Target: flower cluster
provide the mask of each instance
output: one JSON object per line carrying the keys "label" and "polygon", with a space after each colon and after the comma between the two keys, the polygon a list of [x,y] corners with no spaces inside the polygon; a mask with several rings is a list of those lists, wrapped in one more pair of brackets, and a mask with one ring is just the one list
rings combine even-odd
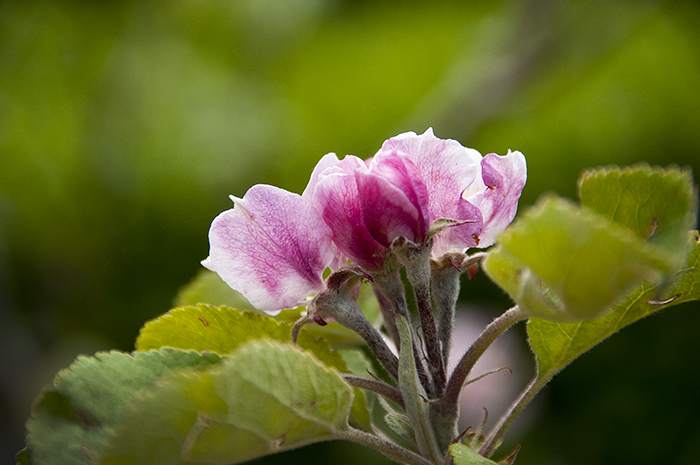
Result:
{"label": "flower cluster", "polygon": [[[209,234],[210,256],[202,262],[204,266],[218,273],[227,284],[244,295],[255,306],[271,314],[286,308],[293,308],[312,293],[324,290],[323,273],[328,267],[335,271],[351,264],[371,274],[383,269],[393,242],[401,238],[420,245],[432,239],[431,256],[436,259],[449,252],[462,252],[469,247],[488,247],[513,219],[526,177],[525,159],[520,152],[510,152],[504,156],[489,154],[483,157],[475,150],[466,148],[456,141],[438,139],[429,128],[424,134],[404,133],[385,141],[375,156],[365,161],[350,154],[341,160],[333,153],[325,155],[315,167],[308,185],[301,196],[269,185],[255,185],[241,198],[231,197],[235,207],[222,213],[213,221]],[[434,228],[438,224],[448,224],[444,229]]]}

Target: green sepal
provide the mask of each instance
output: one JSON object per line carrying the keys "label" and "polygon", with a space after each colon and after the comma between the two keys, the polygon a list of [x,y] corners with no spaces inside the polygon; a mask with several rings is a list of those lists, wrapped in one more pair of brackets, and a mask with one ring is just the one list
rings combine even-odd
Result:
{"label": "green sepal", "polygon": [[593,319],[607,312],[629,292],[642,282],[659,283],[670,268],[666,255],[661,248],[646,244],[626,229],[613,223],[587,209],[555,196],[547,196],[499,237],[499,244],[482,264],[488,276],[509,293],[516,302],[533,316],[559,322]]}
{"label": "green sepal", "polygon": [[456,443],[449,446],[449,451],[452,456],[455,465],[498,465],[497,463],[482,456],[464,444]]}
{"label": "green sepal", "polygon": [[433,429],[429,419],[429,406],[426,393],[420,383],[413,353],[413,347],[412,332],[408,322],[403,316],[397,314],[396,324],[400,339],[399,372],[398,384],[404,400],[406,413],[409,419],[415,435],[415,443],[421,455],[434,463],[439,463],[441,457]]}

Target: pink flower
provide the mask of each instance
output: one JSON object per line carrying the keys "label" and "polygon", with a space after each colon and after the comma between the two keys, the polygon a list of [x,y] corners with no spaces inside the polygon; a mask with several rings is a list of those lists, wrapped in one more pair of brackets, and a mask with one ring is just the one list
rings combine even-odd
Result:
{"label": "pink flower", "polygon": [[381,151],[369,162],[369,169],[359,169],[355,171],[362,213],[366,227],[374,239],[385,247],[389,247],[396,238],[403,237],[417,243],[424,242],[430,226],[428,207],[428,191],[417,167],[407,156],[394,150]]}
{"label": "pink flower", "polygon": [[240,292],[256,307],[273,315],[285,308],[293,308],[312,293],[326,288],[321,275],[336,255],[332,239],[332,232],[316,209],[306,200],[300,196],[272,186],[256,184],[240,199],[231,196],[235,207],[224,212],[215,218],[209,231],[210,249],[209,257],[201,263],[219,275],[229,286]]}
{"label": "pink flower", "polygon": [[411,131],[386,140],[376,157],[385,152],[404,154],[417,167],[428,194],[428,215],[430,224],[439,219],[448,219],[468,222],[462,225],[450,227],[436,234],[432,254],[436,258],[448,252],[462,251],[469,247],[486,247],[493,244],[495,238],[512,220],[517,209],[517,203],[526,180],[526,168],[524,156],[519,152],[513,152],[503,157],[493,154],[482,157],[476,150],[463,147],[459,142],[452,140],[443,140],[434,136],[432,129],[428,129],[423,135],[417,135]]}
{"label": "pink flower", "polygon": [[314,205],[332,232],[333,240],[341,254],[332,266],[335,270],[350,259],[365,270],[382,270],[388,249],[375,239],[365,224],[356,177],[356,173],[363,173],[369,170],[364,161],[354,156],[347,156],[341,161],[332,153],[324,156],[316,166],[302,197]]}
{"label": "pink flower", "polygon": [[241,199],[233,197],[234,208],[219,215],[212,224],[210,231],[210,255],[202,264],[220,275],[232,288],[242,293],[254,306],[273,314],[284,308],[294,307],[310,294],[326,289],[322,275],[327,266],[336,271],[346,265],[349,260],[369,272],[382,270],[392,241],[402,237],[416,243],[426,242],[431,225],[437,220],[447,219],[462,223],[442,230],[435,235],[432,256],[437,258],[448,252],[461,251],[469,247],[485,247],[492,244],[497,236],[513,219],[526,177],[525,158],[517,151],[504,156],[490,154],[482,158],[477,151],[463,147],[457,141],[437,139],[429,128],[424,134],[405,133],[386,141],[376,155],[368,162],[349,155],[340,161],[335,154],[328,154],[319,161],[302,196],[272,186],[256,185]]}

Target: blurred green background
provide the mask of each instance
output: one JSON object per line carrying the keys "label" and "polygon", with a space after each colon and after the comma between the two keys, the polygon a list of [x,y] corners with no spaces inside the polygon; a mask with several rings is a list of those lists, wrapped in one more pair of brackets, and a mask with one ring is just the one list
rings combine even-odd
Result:
{"label": "blurred green background", "polygon": [[[7,464],[23,445],[24,425],[33,397],[78,354],[113,348],[131,350],[141,324],[167,310],[176,291],[197,272],[208,251],[207,230],[215,215],[231,206],[227,194],[242,196],[250,185],[267,182],[301,193],[316,162],[325,152],[371,156],[384,139],[408,130],[422,132],[431,125],[438,137],[455,139],[484,153],[520,150],[527,156],[529,178],[520,204],[525,207],[548,189],[573,198],[580,170],[596,165],[641,163],[690,165],[700,174],[700,5],[691,1],[461,1],[409,2],[318,0],[213,0],[64,2],[0,0],[0,461]],[[546,388],[526,434],[509,440],[523,443],[518,465],[696,463],[700,434],[698,418],[700,305],[686,304],[633,325],[578,360]],[[388,463],[381,455],[351,444],[330,442],[257,461],[267,464],[313,460],[333,464]],[[482,276],[464,287],[463,298],[506,308],[508,300]]]}

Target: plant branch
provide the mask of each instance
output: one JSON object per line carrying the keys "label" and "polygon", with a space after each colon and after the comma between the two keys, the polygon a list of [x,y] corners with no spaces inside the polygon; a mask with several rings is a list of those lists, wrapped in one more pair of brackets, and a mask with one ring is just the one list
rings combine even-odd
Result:
{"label": "plant branch", "polygon": [[[395,315],[402,315],[409,323],[411,320],[405,294],[405,288],[401,277],[398,263],[394,254],[391,254],[385,265],[385,269],[381,272],[376,272],[372,274],[374,284],[384,295],[393,306]],[[432,394],[434,390],[430,379],[428,376],[422,356],[415,343],[416,337],[413,337],[414,342],[412,348],[418,374],[421,384],[427,393]]]}
{"label": "plant branch", "polygon": [[377,380],[349,374],[342,374],[343,379],[352,386],[371,391],[381,395],[394,402],[405,410],[405,406],[401,392],[396,388],[384,382]]}
{"label": "plant branch", "polygon": [[348,430],[335,431],[335,436],[340,439],[344,439],[367,446],[379,451],[387,457],[400,463],[411,465],[433,465],[431,462],[415,453],[397,445],[384,438],[367,433],[350,427]]}
{"label": "plant branch", "polygon": [[487,326],[462,357],[453,372],[447,384],[444,396],[440,403],[440,410],[441,416],[448,418],[457,418],[458,414],[458,399],[465,382],[474,366],[478,360],[493,342],[514,324],[528,317],[526,312],[516,305],[501,315]]}

